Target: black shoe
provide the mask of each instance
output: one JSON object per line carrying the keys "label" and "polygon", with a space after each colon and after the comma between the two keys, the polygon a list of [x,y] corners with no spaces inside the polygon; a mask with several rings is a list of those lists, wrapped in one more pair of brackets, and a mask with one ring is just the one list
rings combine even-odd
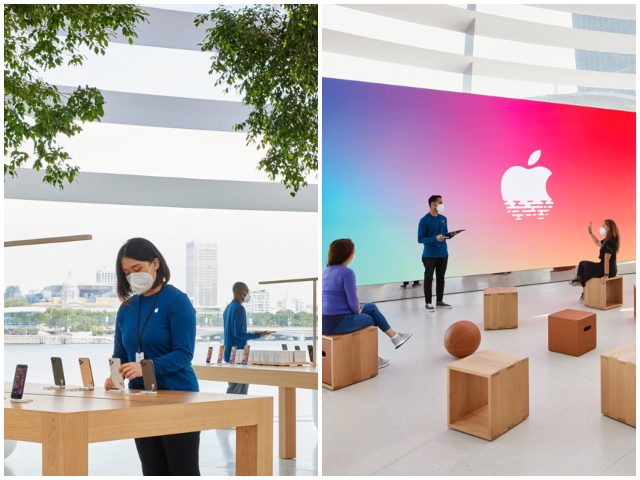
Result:
{"label": "black shoe", "polygon": [[421,284],[418,282],[414,282],[413,285],[413,287],[419,286]]}
{"label": "black shoe", "polygon": [[575,279],[570,280],[570,282],[569,283],[574,286],[580,285],[581,283],[579,278],[577,277],[573,278]]}
{"label": "black shoe", "polygon": [[580,300],[583,301],[584,301],[584,291],[581,295]]}

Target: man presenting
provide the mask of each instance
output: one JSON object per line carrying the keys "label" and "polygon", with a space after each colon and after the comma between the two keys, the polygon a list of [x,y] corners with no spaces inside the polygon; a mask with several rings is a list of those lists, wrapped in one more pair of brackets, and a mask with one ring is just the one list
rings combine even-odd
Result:
{"label": "man presenting", "polygon": [[[230,359],[230,352],[234,345],[238,351],[243,350],[249,340],[257,339],[269,332],[251,333],[247,333],[246,318],[246,312],[242,304],[250,300],[249,290],[246,284],[241,282],[236,282],[232,288],[234,297],[233,301],[228,304],[223,313],[224,329],[224,361],[228,363]],[[247,394],[249,385],[229,382],[227,392],[229,394]]]}
{"label": "man presenting", "polygon": [[418,242],[424,245],[422,260],[425,269],[424,278],[424,289],[426,308],[428,312],[435,312],[432,302],[432,286],[434,270],[436,274],[436,307],[451,309],[451,305],[447,304],[443,301],[445,278],[448,260],[448,253],[446,239],[451,238],[457,233],[448,233],[447,218],[440,214],[444,209],[441,195],[432,195],[429,199],[430,211],[420,220],[418,230]]}

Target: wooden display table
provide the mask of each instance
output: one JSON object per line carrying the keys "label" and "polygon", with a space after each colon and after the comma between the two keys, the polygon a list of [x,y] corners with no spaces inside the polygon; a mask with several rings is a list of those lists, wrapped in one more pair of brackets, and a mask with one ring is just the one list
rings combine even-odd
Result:
{"label": "wooden display table", "polygon": [[597,342],[597,331],[596,314],[591,312],[571,309],[567,309],[548,315],[548,350],[574,356],[580,356],[587,352],[595,349]]}
{"label": "wooden display table", "polygon": [[90,391],[43,390],[44,385],[27,384],[24,397],[33,401],[29,403],[10,403],[11,383],[5,383],[4,439],[42,443],[42,475],[88,475],[88,443],[224,428],[236,427],[236,475],[273,475],[273,399],[269,397],[228,395],[197,392],[160,391],[156,394],[138,394],[136,390],[123,392],[106,392],[101,388]]}
{"label": "wooden display table", "polygon": [[341,335],[322,335],[322,383],[323,387],[334,390],[374,377],[378,375],[378,327],[371,326],[361,330]]}
{"label": "wooden display table", "polygon": [[600,278],[592,278],[585,283],[584,297],[585,306],[587,307],[605,310],[622,306],[623,302],[623,276],[608,277],[603,286]]}
{"label": "wooden display table", "polygon": [[493,287],[484,289],[484,330],[507,329],[518,327],[518,295],[516,287]]}
{"label": "wooden display table", "polygon": [[453,429],[491,441],[515,426],[529,416],[529,378],[528,357],[497,351],[485,350],[447,365],[448,403],[448,426]]}
{"label": "wooden display table", "polygon": [[636,428],[636,344],[634,343],[616,349],[605,354],[601,355],[601,410],[602,414],[632,426]]}
{"label": "wooden display table", "polygon": [[285,459],[296,458],[296,388],[300,388],[318,390],[318,369],[311,366],[296,366],[292,367],[280,366],[239,365],[219,364],[201,364],[192,366],[199,380],[206,380],[227,382],[277,386],[279,403],[279,457]]}

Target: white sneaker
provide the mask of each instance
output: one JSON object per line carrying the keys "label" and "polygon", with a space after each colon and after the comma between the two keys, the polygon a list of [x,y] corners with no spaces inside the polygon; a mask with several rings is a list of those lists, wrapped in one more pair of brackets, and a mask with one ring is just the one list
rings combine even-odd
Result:
{"label": "white sneaker", "polygon": [[380,357],[378,357],[378,369],[381,369],[389,365],[389,361],[388,359],[384,359]]}
{"label": "white sneaker", "polygon": [[433,305],[434,304],[427,304],[425,308],[426,308],[427,312],[433,313],[434,311],[435,313],[435,309]]}
{"label": "white sneaker", "polygon": [[397,349],[405,343],[413,334],[411,333],[402,333],[398,332],[396,337],[392,339],[392,343],[394,344],[396,349]]}

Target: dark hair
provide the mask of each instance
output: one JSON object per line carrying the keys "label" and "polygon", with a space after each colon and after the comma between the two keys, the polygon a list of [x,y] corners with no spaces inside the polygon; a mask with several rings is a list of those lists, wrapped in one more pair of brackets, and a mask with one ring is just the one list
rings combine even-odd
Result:
{"label": "dark hair", "polygon": [[608,226],[608,229],[604,241],[603,239],[603,244],[609,239],[614,239],[616,243],[616,254],[619,250],[620,244],[620,233],[617,225],[612,219],[607,219],[603,222]]}
{"label": "dark hair", "polygon": [[437,200],[438,198],[442,198],[441,195],[433,195],[429,198],[428,203],[429,201],[429,208],[431,208],[431,204]]}
{"label": "dark hair", "polygon": [[156,278],[151,288],[154,288],[161,284],[167,284],[170,279],[170,270],[159,250],[150,241],[143,238],[133,238],[128,240],[119,250],[116,261],[117,289],[117,293],[120,300],[124,302],[134,295],[130,285],[122,269],[121,259],[125,257],[141,261],[152,262],[157,258],[159,261],[159,266],[156,272]]}
{"label": "dark hair", "polygon": [[328,261],[327,266],[332,266],[341,264],[345,262],[351,256],[355,249],[355,246],[351,239],[339,239],[333,241],[330,245],[328,255]]}

